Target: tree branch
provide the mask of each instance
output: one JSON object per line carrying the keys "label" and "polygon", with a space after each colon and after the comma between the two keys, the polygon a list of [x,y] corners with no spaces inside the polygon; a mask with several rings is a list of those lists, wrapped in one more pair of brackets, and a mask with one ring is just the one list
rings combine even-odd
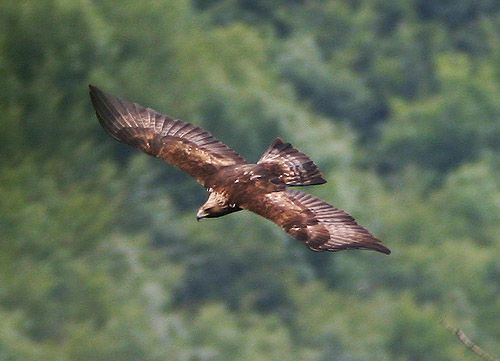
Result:
{"label": "tree branch", "polygon": [[444,327],[454,334],[455,334],[459,341],[472,351],[474,353],[482,359],[486,361],[500,361],[500,359],[494,357],[490,355],[483,350],[466,335],[461,329],[453,327],[443,320],[441,323],[445,326]]}

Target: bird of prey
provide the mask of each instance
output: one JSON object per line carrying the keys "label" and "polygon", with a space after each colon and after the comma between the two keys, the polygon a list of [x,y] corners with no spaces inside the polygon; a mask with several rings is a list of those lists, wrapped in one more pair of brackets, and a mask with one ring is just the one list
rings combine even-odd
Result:
{"label": "bird of prey", "polygon": [[390,250],[386,247],[366,229],[359,225],[350,215],[311,195],[297,190],[289,190],[287,186],[302,186],[322,184],[326,182],[318,168],[310,158],[281,139],[276,139],[263,154],[256,164],[248,163],[238,154],[207,131],[184,121],[167,116],[156,111],[108,94],[90,84],[90,96],[98,119],[106,131],[117,140],[140,149],[148,154],[159,158],[181,169],[193,177],[209,191],[208,199],[198,210],[197,219],[217,217],[242,210],[249,210],[275,223],[291,236],[303,242],[313,251],[337,251],[347,249],[367,249],[389,254]]}

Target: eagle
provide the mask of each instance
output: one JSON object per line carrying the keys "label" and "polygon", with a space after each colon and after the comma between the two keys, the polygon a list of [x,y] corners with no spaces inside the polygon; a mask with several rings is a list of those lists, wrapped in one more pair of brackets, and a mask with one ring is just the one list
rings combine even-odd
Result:
{"label": "eagle", "polygon": [[358,224],[349,214],[312,195],[288,188],[290,186],[320,185],[326,182],[317,166],[308,156],[296,149],[290,144],[278,138],[272,143],[255,164],[249,163],[240,155],[202,128],[160,113],[150,108],[111,95],[90,84],[90,97],[98,119],[103,128],[117,141],[130,145],[177,167],[191,176],[209,192],[208,199],[199,209],[196,216],[197,220],[218,217],[243,210],[248,210],[273,222],[294,238],[303,242],[313,251],[328,251],[333,252],[348,249],[367,249],[389,254],[390,250],[386,247],[366,229]]}

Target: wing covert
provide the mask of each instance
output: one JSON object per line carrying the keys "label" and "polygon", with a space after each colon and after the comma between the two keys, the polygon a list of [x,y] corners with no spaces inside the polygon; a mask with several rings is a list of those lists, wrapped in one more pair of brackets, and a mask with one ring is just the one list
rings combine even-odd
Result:
{"label": "wing covert", "polygon": [[110,95],[91,85],[90,86],[90,97],[98,118],[102,126],[114,139],[140,149],[148,154],[160,158],[193,176],[200,184],[205,185],[206,178],[214,173],[220,168],[226,166],[247,163],[242,157],[229,147],[215,138],[212,134],[201,128],[180,120],[169,117],[149,108]]}

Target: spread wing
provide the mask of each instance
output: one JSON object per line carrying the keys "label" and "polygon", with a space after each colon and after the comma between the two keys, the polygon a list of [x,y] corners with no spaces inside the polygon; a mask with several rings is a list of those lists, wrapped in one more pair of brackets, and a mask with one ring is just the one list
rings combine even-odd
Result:
{"label": "spread wing", "polygon": [[171,118],[152,109],[143,107],[141,105],[123,100],[105,93],[90,84],[90,97],[100,123],[111,136],[117,140],[140,149],[148,154],[158,157],[188,173],[204,186],[207,178],[213,174],[221,167],[238,164],[246,164],[245,160],[233,150],[215,138],[207,131],[198,127],[180,120]]}
{"label": "spread wing", "polygon": [[347,249],[369,249],[387,254],[391,251],[386,247],[367,230],[356,223],[353,217],[342,210],[335,208],[327,203],[309,194],[292,190],[288,191],[274,192],[260,195],[249,203],[246,208],[274,222],[293,237],[306,243],[309,248],[315,251],[337,251]]}

